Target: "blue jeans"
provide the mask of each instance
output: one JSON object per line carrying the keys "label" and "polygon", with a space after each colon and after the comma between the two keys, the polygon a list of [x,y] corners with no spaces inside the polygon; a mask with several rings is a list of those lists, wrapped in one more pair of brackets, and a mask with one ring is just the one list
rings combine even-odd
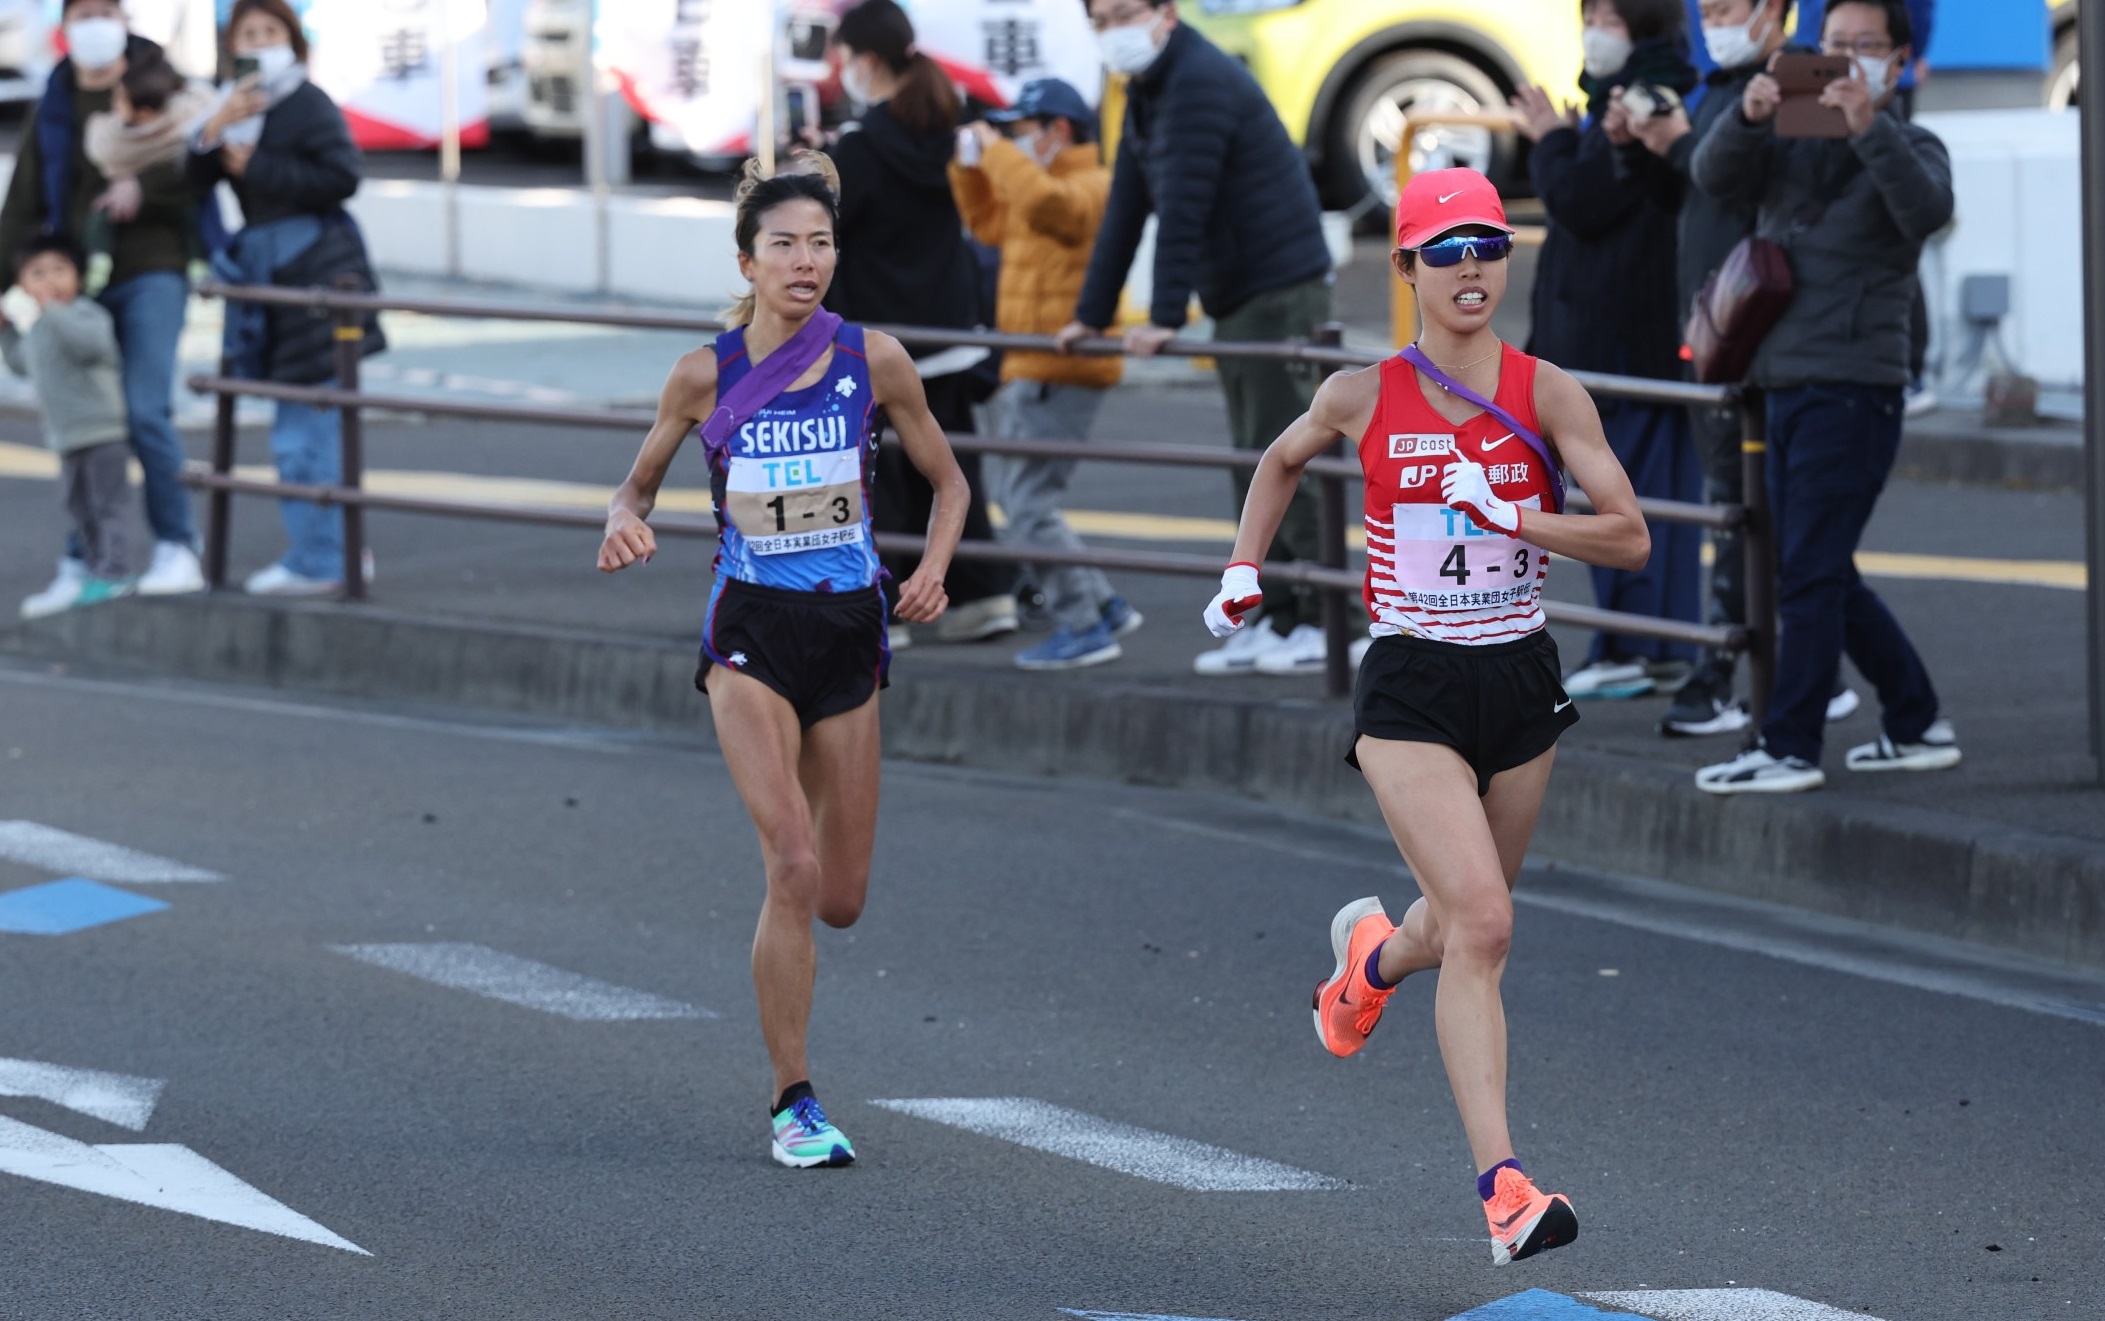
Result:
{"label": "blue jeans", "polygon": [[[1623,402],[1602,411],[1607,439],[1639,496],[1692,502],[1702,499],[1702,467],[1694,447],[1686,409]],[[1652,550],[1646,565],[1637,571],[1595,567],[1591,570],[1598,607],[1655,618],[1697,622],[1701,613],[1701,530],[1683,523],[1652,526]],[[1690,645],[1600,632],[1593,640],[1588,662],[1623,659],[1695,661],[1698,652]]]}
{"label": "blue jeans", "polygon": [[185,453],[173,419],[173,397],[179,340],[184,325],[189,287],[186,277],[180,272],[157,271],[144,273],[103,291],[99,301],[112,313],[122,362],[122,386],[129,417],[129,442],[143,469],[145,512],[156,541],[194,546],[197,540],[189,492],[179,484]]}
{"label": "blue jeans", "polygon": [[1898,743],[1917,743],[1938,714],[1938,699],[1922,661],[1896,619],[1856,571],[1854,554],[1894,462],[1902,433],[1902,391],[1843,383],[1818,383],[1769,394],[1767,411],[1768,473],[1779,560],[1780,643],[1776,686],[1762,731],[1762,746],[1777,757],[1796,756],[1817,764],[1821,756],[1827,704],[1831,696],[1844,651],[1881,697],[1883,730]]}
{"label": "blue jeans", "polygon": [[[342,480],[340,412],[288,401],[278,402],[271,432],[271,450],[281,482],[332,486]],[[279,562],[290,571],[309,578],[334,581],[344,578],[343,520],[340,508],[324,508],[310,501],[285,499],[279,503],[290,546]]]}

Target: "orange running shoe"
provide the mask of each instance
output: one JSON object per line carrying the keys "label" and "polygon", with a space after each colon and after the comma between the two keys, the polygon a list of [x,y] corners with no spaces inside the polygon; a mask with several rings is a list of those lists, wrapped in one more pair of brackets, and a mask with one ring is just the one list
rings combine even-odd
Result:
{"label": "orange running shoe", "polygon": [[1369,897],[1344,906],[1333,918],[1330,938],[1337,963],[1332,977],[1318,985],[1313,999],[1314,1023],[1323,1046],[1337,1057],[1348,1057],[1358,1052],[1379,1020],[1393,989],[1376,989],[1366,978],[1365,966],[1369,957],[1395,930],[1378,898]]}
{"label": "orange running shoe", "polygon": [[1522,1172],[1507,1166],[1496,1171],[1494,1196],[1484,1206],[1491,1233],[1495,1265],[1506,1265],[1576,1240],[1579,1224],[1569,1200],[1561,1194],[1542,1194]]}

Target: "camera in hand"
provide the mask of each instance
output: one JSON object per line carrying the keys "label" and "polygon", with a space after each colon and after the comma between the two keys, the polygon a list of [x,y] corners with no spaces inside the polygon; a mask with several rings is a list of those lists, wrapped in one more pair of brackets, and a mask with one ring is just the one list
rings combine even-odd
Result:
{"label": "camera in hand", "polygon": [[1624,90],[1621,102],[1633,120],[1641,122],[1669,115],[1683,106],[1682,98],[1673,88],[1640,82]]}

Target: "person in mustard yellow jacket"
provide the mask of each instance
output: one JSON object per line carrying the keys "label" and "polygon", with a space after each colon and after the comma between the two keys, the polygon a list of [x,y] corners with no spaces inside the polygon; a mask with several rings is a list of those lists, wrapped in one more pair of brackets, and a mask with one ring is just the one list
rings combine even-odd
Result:
{"label": "person in mustard yellow jacket", "polygon": [[[1028,82],[1014,105],[963,129],[950,177],[960,211],[976,239],[1002,253],[996,322],[1003,332],[1051,335],[1070,320],[1108,200],[1110,177],[1093,142],[1094,115],[1076,89],[1056,78]],[[1121,359],[1012,351],[1003,360],[1001,389],[992,403],[998,434],[1006,438],[1086,440],[1108,389],[1121,379]],[[1038,566],[1036,573],[1058,627],[1047,641],[1018,653],[1015,663],[1027,670],[1079,668],[1119,658],[1119,637],[1140,626],[1141,617],[1099,570],[1075,566]],[[1001,459],[990,464],[989,495],[1007,514],[1001,541],[1058,550],[1083,546],[1065,519],[1060,505],[1076,465],[1075,459]]]}

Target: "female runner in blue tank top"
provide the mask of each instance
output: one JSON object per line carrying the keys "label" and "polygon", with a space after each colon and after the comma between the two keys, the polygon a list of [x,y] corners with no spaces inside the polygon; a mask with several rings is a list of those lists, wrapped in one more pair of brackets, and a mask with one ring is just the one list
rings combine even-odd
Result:
{"label": "female runner in blue tank top", "polygon": [[[898,588],[897,615],[912,622],[932,622],[945,611],[944,575],[960,538],[969,491],[906,351],[889,336],[843,323],[818,361],[708,454],[720,538],[697,683],[707,694],[724,758],[760,837],[768,884],[751,957],[762,1030],[774,1069],[773,1158],[793,1168],[847,1165],[854,1148],[822,1112],[811,1089],[805,1050],[815,971],[814,918],[836,928],[854,924],[863,908],[875,833],[879,775],[878,690],[887,682],[886,605],[869,513],[869,486],[880,408],[937,494],[920,568]],[[678,361],[663,389],[656,422],[610,510],[598,567],[609,574],[652,556],[657,546],[647,520],[674,454],[734,386],[817,314],[836,267],[837,193],[820,173],[790,173],[764,179],[751,169],[737,197],[738,266],[754,290],[732,313],[733,329]]]}

